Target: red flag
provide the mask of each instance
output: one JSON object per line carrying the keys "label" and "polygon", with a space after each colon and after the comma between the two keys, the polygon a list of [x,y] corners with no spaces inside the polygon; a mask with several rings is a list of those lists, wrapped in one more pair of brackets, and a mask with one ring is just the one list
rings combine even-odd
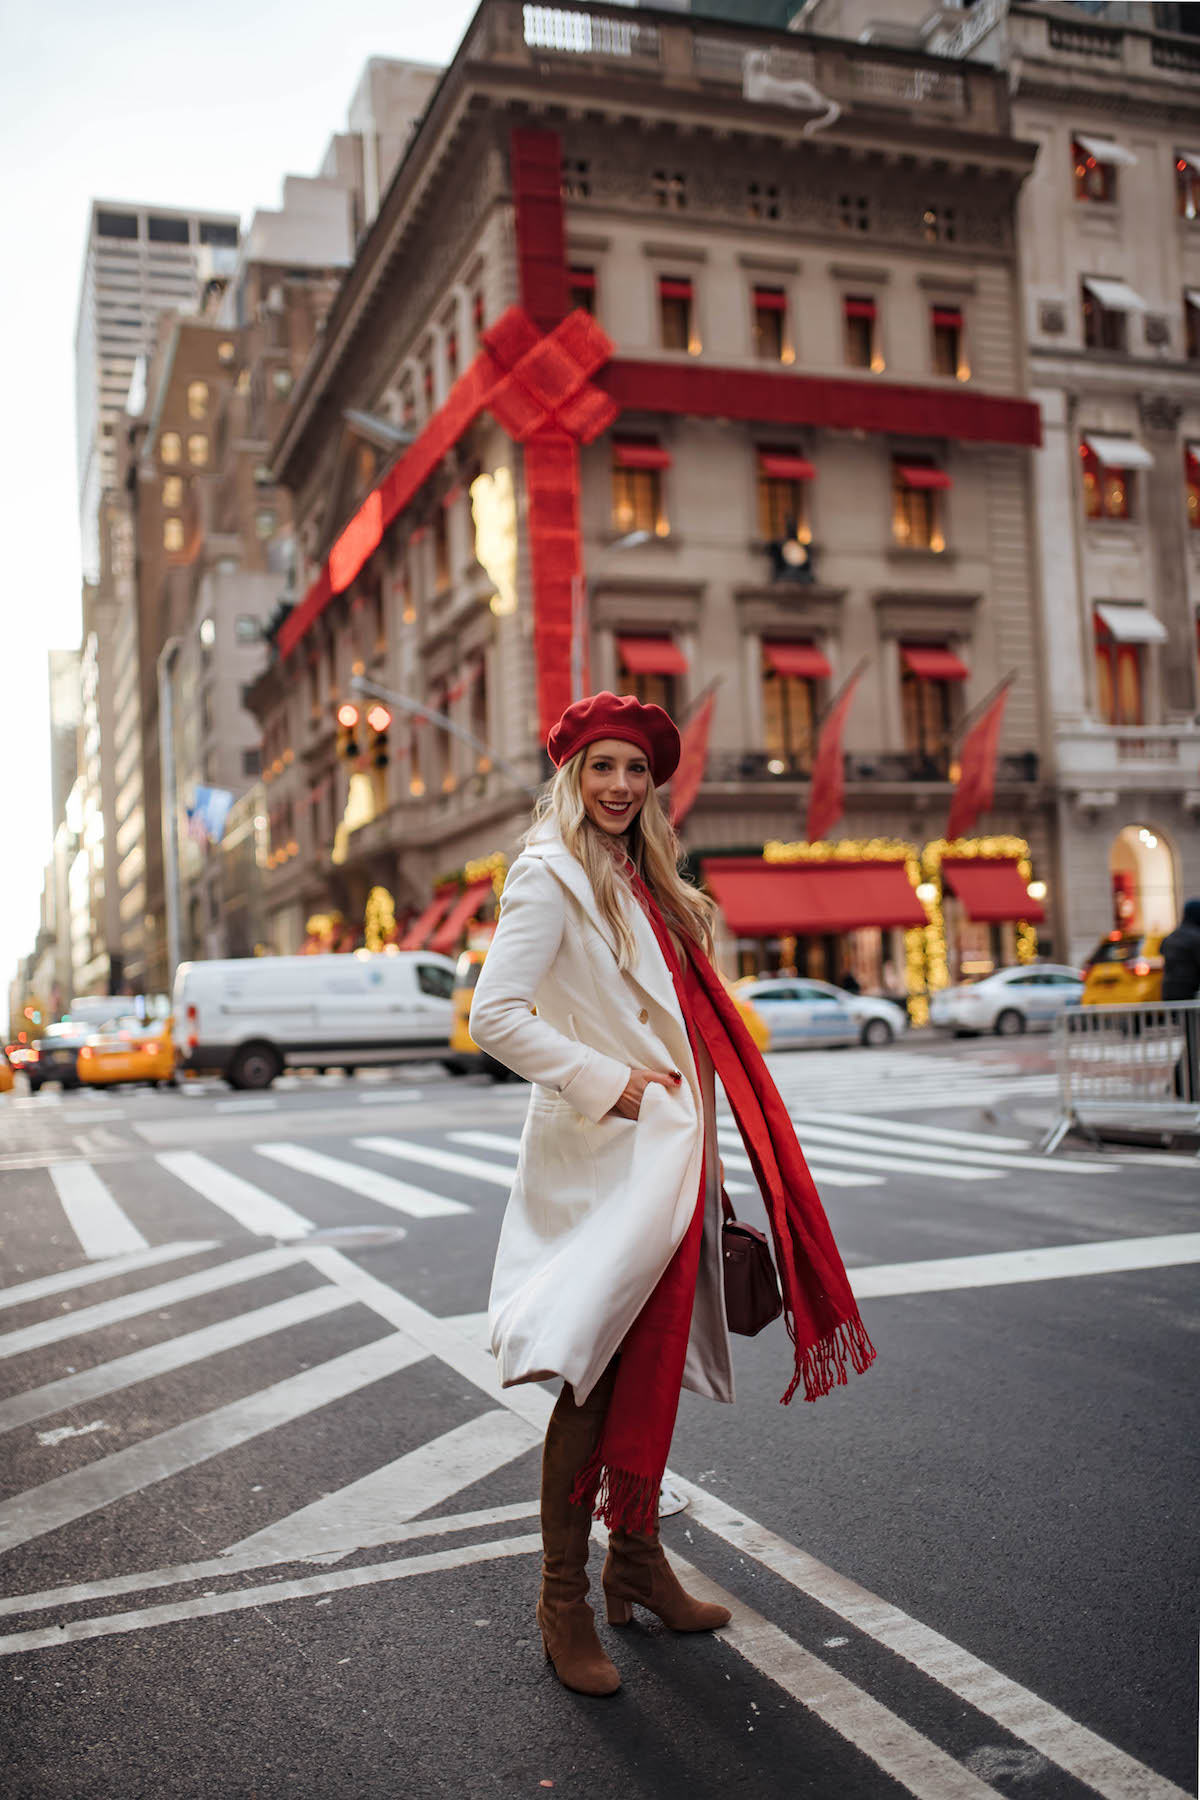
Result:
{"label": "red flag", "polygon": [[826,719],[819,736],[810,792],[806,830],[809,843],[823,838],[842,816],[844,809],[844,769],[842,749],[843,731],[859,678],[857,671],[848,681],[840,697]]}
{"label": "red flag", "polygon": [[679,827],[694,803],[702,780],[707,760],[710,731],[716,697],[715,688],[706,697],[681,732],[681,751],[679,764],[672,780],[671,793],[671,821],[675,829]]}
{"label": "red flag", "polygon": [[951,841],[967,833],[981,814],[992,806],[998,741],[1009,689],[1007,684],[967,735],[961,754],[959,777],[952,800],[945,836]]}

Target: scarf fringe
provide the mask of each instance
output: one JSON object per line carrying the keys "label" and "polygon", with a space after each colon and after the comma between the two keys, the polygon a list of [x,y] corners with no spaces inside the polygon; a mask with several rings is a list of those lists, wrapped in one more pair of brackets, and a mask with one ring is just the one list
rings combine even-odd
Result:
{"label": "scarf fringe", "polygon": [[660,1479],[620,1469],[613,1469],[600,1463],[598,1451],[578,1473],[570,1497],[571,1503],[588,1506],[594,1517],[602,1521],[609,1529],[652,1535],[657,1527]]}
{"label": "scarf fringe", "polygon": [[[799,1386],[803,1383],[806,1401],[813,1401],[831,1392],[834,1385],[845,1385],[847,1381],[847,1358],[856,1373],[865,1372],[877,1356],[859,1315],[855,1313],[836,1327],[832,1333],[802,1350],[796,1345],[796,1372],[780,1402],[787,1406]],[[793,1319],[788,1317],[789,1334],[794,1335]]]}

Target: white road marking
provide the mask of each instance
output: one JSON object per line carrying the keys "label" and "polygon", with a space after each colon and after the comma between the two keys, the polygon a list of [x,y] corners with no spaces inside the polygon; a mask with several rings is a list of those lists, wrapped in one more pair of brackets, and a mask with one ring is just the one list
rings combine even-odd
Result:
{"label": "white road marking", "polygon": [[995,1137],[983,1134],[901,1122],[883,1116],[822,1110],[818,1112],[794,1113],[793,1122],[799,1126],[811,1124],[849,1127],[855,1130],[877,1131],[888,1135],[913,1138],[920,1143],[933,1142],[990,1150],[1036,1153],[1030,1141],[1022,1138]]}
{"label": "white road marking", "polygon": [[48,1171],[69,1224],[79,1241],[84,1254],[91,1259],[103,1259],[149,1249],[148,1241],[127,1216],[88,1162],[51,1163]]}
{"label": "white road marking", "polygon": [[424,1097],[420,1089],[399,1089],[380,1092],[365,1092],[357,1096],[359,1104],[392,1104],[419,1101]]}
{"label": "white road marking", "polygon": [[1200,1232],[1131,1238],[851,1269],[847,1271],[856,1298],[860,1299],[1062,1279],[1200,1263]]}
{"label": "white road marking", "polygon": [[514,1157],[518,1156],[520,1145],[520,1138],[500,1133],[482,1130],[458,1130],[447,1133],[448,1140],[481,1149],[492,1149]]}
{"label": "white road marking", "polygon": [[103,1108],[94,1106],[78,1112],[64,1111],[56,1122],[65,1125],[94,1125],[102,1121],[115,1120],[124,1120],[125,1116],[123,1110],[114,1108]]}
{"label": "white road marking", "polygon": [[264,1560],[292,1561],[332,1552],[346,1554],[364,1547],[394,1542],[396,1524],[408,1522],[539,1445],[542,1434],[503,1406],[463,1424],[230,1547],[230,1554],[258,1553]]}
{"label": "white road marking", "polygon": [[[844,1149],[821,1141],[817,1153],[825,1164],[847,1164],[853,1167],[883,1170],[890,1174],[919,1173],[936,1179],[957,1180],[991,1180],[1000,1178],[1004,1171],[994,1168],[980,1168],[957,1163],[951,1166],[939,1162],[911,1156],[897,1145],[894,1151],[889,1147],[887,1154],[874,1154],[866,1150]],[[718,1142],[722,1145],[739,1146],[742,1140],[736,1131],[718,1130]],[[802,1133],[801,1142],[804,1149],[804,1138]]]}
{"label": "white road marking", "polygon": [[62,1442],[74,1437],[90,1435],[110,1428],[104,1420],[96,1420],[86,1425],[80,1426],[67,1425],[35,1434],[38,1444],[43,1447],[53,1447]]}
{"label": "white road marking", "polygon": [[482,1180],[507,1189],[512,1186],[512,1171],[496,1164],[426,1145],[388,1136],[355,1138],[355,1146],[379,1154],[418,1163]]}
{"label": "white road marking", "polygon": [[849,1131],[809,1121],[799,1129],[803,1141],[816,1141],[820,1154],[834,1154],[832,1147],[861,1145],[865,1149],[891,1153],[904,1160],[900,1167],[912,1166],[911,1160],[917,1152],[927,1161],[949,1164],[960,1174],[964,1164],[972,1166],[983,1165],[993,1169],[1044,1170],[1051,1169],[1056,1173],[1080,1173],[1090,1175],[1113,1172],[1113,1165],[1098,1160],[1086,1162],[1063,1159],[1042,1159],[1029,1155],[1017,1156],[1001,1152],[975,1150],[924,1143],[918,1145],[888,1137],[884,1124],[878,1124],[866,1130]]}
{"label": "white road marking", "polygon": [[97,1461],[80,1467],[0,1504],[0,1552],[22,1545],[208,1459],[344,1398],[425,1358],[426,1350],[403,1332],[394,1332]]}
{"label": "white road marking", "polygon": [[900,1657],[1107,1800],[1186,1800],[1183,1791],[974,1655],[698,1487],[673,1475],[672,1480],[689,1496],[691,1517],[735,1548],[740,1555],[750,1557],[879,1644]]}
{"label": "white road marking", "polygon": [[255,1144],[254,1148],[260,1154],[295,1170],[311,1175],[415,1218],[430,1218],[469,1213],[472,1209],[467,1205],[368,1168],[295,1144],[283,1142]]}
{"label": "white road marking", "polygon": [[452,1326],[476,1344],[490,1349],[489,1315],[487,1311],[482,1311],[448,1317],[443,1322]]}
{"label": "white road marking", "polygon": [[158,1153],[156,1161],[165,1169],[224,1211],[248,1231],[257,1236],[288,1238],[302,1237],[313,1229],[313,1223],[257,1186],[230,1172],[201,1155],[190,1150]]}
{"label": "white road marking", "polygon": [[[87,1601],[236,1575],[251,1569],[275,1566],[275,1559],[227,1552],[219,1556],[191,1563],[97,1579],[21,1595],[0,1596],[0,1616],[23,1615],[37,1611],[76,1605]],[[538,1517],[539,1503],[535,1500],[440,1517],[411,1524],[397,1524],[393,1542],[410,1542],[469,1530],[488,1529],[498,1524]],[[321,1556],[301,1560],[324,1561]]]}
{"label": "white road marking", "polygon": [[541,1554],[540,1533],[513,1539],[502,1539],[399,1559],[386,1563],[320,1573],[289,1581],[274,1581],[257,1588],[243,1589],[147,1608],[140,1611],[78,1621],[8,1635],[0,1639],[0,1655],[10,1655],[136,1631],[184,1620],[208,1617],[405,1578],[515,1556]]}
{"label": "white road marking", "polygon": [[160,1309],[245,1281],[270,1274],[301,1259],[301,1253],[293,1248],[280,1247],[196,1272],[155,1287],[145,1288],[76,1311],[60,1314],[0,1336],[0,1358],[9,1357]]}
{"label": "white road marking", "polygon": [[[515,1156],[519,1148],[519,1140],[497,1133],[479,1130],[452,1131],[447,1134],[450,1140],[483,1149],[492,1149]],[[813,1175],[831,1186],[857,1187],[883,1185],[883,1177],[819,1167],[809,1164]],[[726,1188],[731,1195],[743,1195],[757,1192],[757,1186],[727,1179]],[[752,1166],[747,1158],[739,1156],[726,1158],[729,1166],[751,1171]]]}
{"label": "white road marking", "polygon": [[96,1262],[35,1278],[15,1286],[0,1290],[0,1309],[23,1304],[82,1286],[115,1278],[166,1262],[204,1253],[216,1248],[216,1241],[182,1241],[112,1258],[106,1262]]}
{"label": "white road marking", "polygon": [[0,1401],[0,1433],[164,1374],[352,1304],[348,1295],[326,1285],[318,1285],[297,1295],[131,1353]]}
{"label": "white road marking", "polygon": [[[806,1158],[809,1169],[814,1179],[827,1186],[844,1187],[875,1187],[885,1185],[884,1176],[826,1166]],[[718,1134],[724,1151],[724,1160],[728,1168],[737,1168],[753,1172],[753,1166],[748,1157],[732,1148],[725,1138]],[[727,1191],[758,1192],[757,1183],[751,1188],[726,1181]]]}
{"label": "white road marking", "polygon": [[217,1113],[236,1113],[273,1111],[278,1109],[278,1100],[268,1096],[248,1096],[241,1098],[216,1102],[214,1109]]}

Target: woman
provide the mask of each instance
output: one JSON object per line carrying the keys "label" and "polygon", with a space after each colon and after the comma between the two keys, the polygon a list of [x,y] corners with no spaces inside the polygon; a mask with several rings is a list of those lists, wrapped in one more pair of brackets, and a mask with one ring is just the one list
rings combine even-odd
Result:
{"label": "woman", "polygon": [[506,883],[499,924],[473,998],[469,1031],[480,1048],[534,1084],[514,1183],[498,1247],[488,1316],[502,1385],[563,1378],[544,1446],[541,1503],[544,1558],[538,1613],[545,1651],[565,1685],[590,1695],[615,1692],[621,1678],[595,1635],[586,1570],[592,1508],[611,1530],[602,1579],[609,1623],[626,1624],[638,1603],[678,1630],[712,1630],[729,1621],[727,1609],[695,1600],[677,1582],[658,1543],[657,1499],[682,1387],[732,1402],[733,1380],[722,1284],[720,1162],[716,1144],[714,1065],[724,1084],[768,1206],[796,1368],[785,1401],[802,1380],[811,1399],[874,1358],[785,1109],[711,962],[713,903],[678,876],[678,845],[656,795],[679,763],[680,735],[663,709],[605,692],[567,708],[546,744],[557,770]]}

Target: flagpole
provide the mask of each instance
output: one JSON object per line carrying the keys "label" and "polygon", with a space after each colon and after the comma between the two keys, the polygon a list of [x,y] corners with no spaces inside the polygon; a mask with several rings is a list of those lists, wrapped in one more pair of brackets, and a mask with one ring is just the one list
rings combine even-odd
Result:
{"label": "flagpole", "polygon": [[859,678],[871,661],[870,655],[864,655],[839,687],[815,723],[815,730],[818,734],[847,691]]}
{"label": "flagpole", "polygon": [[708,698],[721,686],[726,678],[723,674],[709,682],[695,697],[689,704],[681,718],[676,721],[677,725],[686,726],[699,711]]}
{"label": "flagpole", "polygon": [[966,734],[996,700],[1003,691],[1014,684],[1018,678],[1020,671],[1015,669],[1008,674],[989,692],[987,696],[966,714],[941,740],[939,748],[947,747]]}

